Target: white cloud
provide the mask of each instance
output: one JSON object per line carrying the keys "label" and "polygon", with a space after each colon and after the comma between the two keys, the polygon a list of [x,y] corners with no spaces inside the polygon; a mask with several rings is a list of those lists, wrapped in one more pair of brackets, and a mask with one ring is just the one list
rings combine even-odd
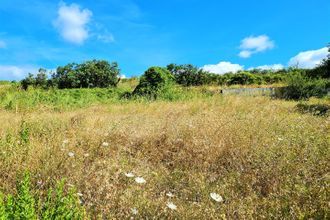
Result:
{"label": "white cloud", "polygon": [[221,74],[228,73],[230,72],[235,73],[239,71],[244,69],[244,66],[242,66],[238,64],[233,64],[229,62],[220,62],[217,64],[213,64],[205,65],[201,68],[204,70],[212,73]]}
{"label": "white cloud", "polygon": [[291,66],[296,66],[300,68],[313,68],[321,63],[322,60],[327,57],[328,53],[328,48],[326,47],[316,50],[314,50],[304,51],[299,53],[295,56],[291,58],[288,65]]}
{"label": "white cloud", "polygon": [[270,38],[266,35],[261,35],[259,36],[252,36],[242,39],[240,47],[241,51],[239,54],[240,57],[244,58],[248,58],[253,54],[268,50],[273,48],[274,46],[274,42],[270,40]]}
{"label": "white cloud", "polygon": [[5,65],[0,65],[0,80],[19,80],[23,78],[29,73],[36,73],[38,70],[39,69],[34,67],[28,66],[23,66]]}
{"label": "white cloud", "polygon": [[281,64],[274,64],[270,65],[265,65],[254,67],[249,68],[249,70],[257,69],[262,70],[272,70],[276,71],[279,70],[286,68]]}
{"label": "white cloud", "polygon": [[88,24],[92,15],[91,11],[87,9],[81,9],[79,5],[75,4],[67,5],[63,2],[58,9],[58,16],[54,23],[55,26],[58,30],[63,38],[69,42],[77,44],[81,44],[89,37],[89,33],[87,28],[87,24]]}
{"label": "white cloud", "polygon": [[249,58],[252,54],[252,52],[247,50],[244,50],[240,52],[239,55],[240,57],[245,58]]}
{"label": "white cloud", "polygon": [[110,43],[115,41],[114,36],[112,34],[106,33],[108,34],[99,34],[97,35],[97,39],[106,43]]}
{"label": "white cloud", "polygon": [[7,45],[6,44],[3,40],[0,40],[0,49],[2,49],[6,48]]}

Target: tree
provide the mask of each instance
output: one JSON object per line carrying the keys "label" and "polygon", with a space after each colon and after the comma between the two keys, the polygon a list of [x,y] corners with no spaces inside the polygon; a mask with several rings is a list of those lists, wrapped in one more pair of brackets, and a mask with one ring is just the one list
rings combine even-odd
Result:
{"label": "tree", "polygon": [[172,64],[167,65],[167,70],[171,72],[175,79],[176,83],[177,83],[184,86],[195,86],[202,85],[207,83],[207,77],[208,79],[207,72],[206,72],[190,64],[180,65]]}
{"label": "tree", "polygon": [[27,77],[21,81],[21,87],[25,90],[27,90],[29,86],[35,86],[35,83],[36,81],[33,74],[29,73]]}
{"label": "tree", "polygon": [[93,88],[97,87],[101,88],[114,87],[118,84],[119,80],[120,70],[116,62],[110,63],[106,61],[102,60],[93,60],[91,61],[87,61],[81,64],[71,63],[66,65],[62,67],[58,67],[56,71],[52,77],[52,84],[57,85],[57,87],[61,89],[66,88]]}
{"label": "tree", "polygon": [[35,81],[35,86],[43,88],[46,88],[47,86],[47,78],[46,69],[40,68],[36,76]]}

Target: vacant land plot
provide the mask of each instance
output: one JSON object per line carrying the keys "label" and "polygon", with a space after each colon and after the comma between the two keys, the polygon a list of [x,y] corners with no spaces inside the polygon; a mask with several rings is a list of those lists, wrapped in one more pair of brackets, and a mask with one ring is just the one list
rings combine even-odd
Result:
{"label": "vacant land plot", "polygon": [[179,101],[131,102],[103,104],[62,112],[46,109],[17,113],[13,110],[0,110],[0,188],[3,193],[15,193],[16,176],[26,170],[30,172],[35,192],[41,195],[58,180],[66,178],[66,186],[74,186],[77,190],[82,204],[90,217],[94,218],[98,216],[112,219],[135,218],[175,218],[194,219],[227,218],[231,219],[258,218],[327,218],[329,209],[329,118],[303,114],[295,110],[296,102],[273,100],[266,97],[245,97],[216,95],[208,98],[200,98],[193,101]]}

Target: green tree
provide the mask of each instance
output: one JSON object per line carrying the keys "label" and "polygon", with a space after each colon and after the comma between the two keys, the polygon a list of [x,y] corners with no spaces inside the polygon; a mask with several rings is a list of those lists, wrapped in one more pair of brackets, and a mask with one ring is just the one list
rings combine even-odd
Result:
{"label": "green tree", "polygon": [[29,73],[27,77],[21,81],[21,87],[25,90],[27,90],[29,86],[35,86],[36,82],[36,81],[33,74]]}
{"label": "green tree", "polygon": [[40,68],[36,76],[35,81],[35,86],[45,88],[47,87],[47,76],[46,69]]}
{"label": "green tree", "polygon": [[196,86],[206,84],[208,81],[208,73],[197,67],[190,64],[180,65],[173,64],[169,64],[168,66],[167,64],[167,70],[171,72],[175,79],[176,83],[177,83],[184,86]]}

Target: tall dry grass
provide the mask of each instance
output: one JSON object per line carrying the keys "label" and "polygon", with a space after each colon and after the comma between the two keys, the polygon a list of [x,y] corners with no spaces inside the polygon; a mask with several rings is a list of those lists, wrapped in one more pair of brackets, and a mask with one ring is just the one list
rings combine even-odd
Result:
{"label": "tall dry grass", "polygon": [[[176,102],[157,101],[150,103],[117,103],[63,112],[39,111],[17,114],[11,111],[0,110],[0,190],[6,193],[13,193],[17,174],[29,169],[36,187],[41,192],[60,179],[67,178],[67,184],[74,185],[82,195],[81,200],[91,218],[103,217],[109,219],[147,218],[190,219],[218,219],[321,218],[329,218],[329,118],[303,114],[294,110],[295,102],[274,100],[264,97],[222,97],[214,96],[213,98]],[[139,184],[124,175],[128,171],[147,180],[145,184]],[[209,195],[213,191],[219,194],[225,199],[221,204],[213,201]],[[26,144],[22,139],[22,128],[28,133],[29,140]],[[171,210],[165,205],[170,201],[177,205],[177,210]],[[169,191],[174,194],[173,199],[166,196]],[[135,208],[139,213],[135,216],[130,209]],[[106,147],[101,144],[105,142],[110,144]]]}

